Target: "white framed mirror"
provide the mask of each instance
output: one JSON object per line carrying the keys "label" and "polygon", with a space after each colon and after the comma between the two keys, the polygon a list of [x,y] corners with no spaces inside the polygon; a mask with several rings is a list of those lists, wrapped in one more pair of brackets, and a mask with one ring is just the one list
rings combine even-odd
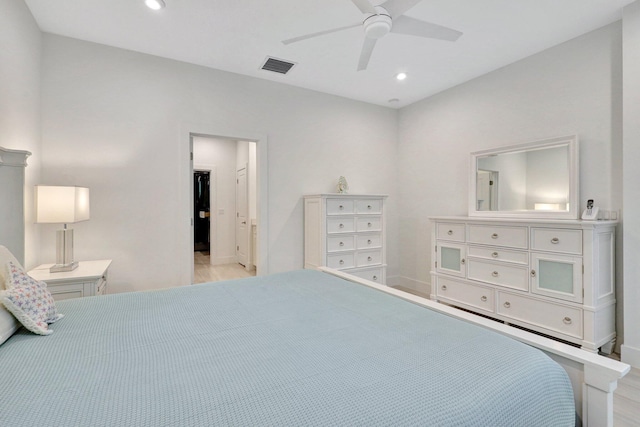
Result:
{"label": "white framed mirror", "polygon": [[578,219],[579,203],[579,160],[578,139],[576,135],[548,139],[517,145],[479,151],[471,153],[469,204],[469,216],[568,219]]}

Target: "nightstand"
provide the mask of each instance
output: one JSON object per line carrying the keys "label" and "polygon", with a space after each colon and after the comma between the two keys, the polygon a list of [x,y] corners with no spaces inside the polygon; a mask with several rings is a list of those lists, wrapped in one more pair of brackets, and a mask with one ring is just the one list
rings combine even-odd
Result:
{"label": "nightstand", "polygon": [[107,279],[108,269],[112,261],[110,260],[97,260],[95,261],[80,261],[78,267],[71,271],[50,273],[49,268],[54,264],[43,264],[29,271],[28,275],[39,281],[44,281],[47,285],[48,289],[56,301],[67,299],[107,294]]}

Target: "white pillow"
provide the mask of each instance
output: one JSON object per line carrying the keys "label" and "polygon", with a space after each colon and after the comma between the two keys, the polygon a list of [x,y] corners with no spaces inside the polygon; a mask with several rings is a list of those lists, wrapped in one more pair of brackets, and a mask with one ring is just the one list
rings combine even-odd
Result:
{"label": "white pillow", "polygon": [[4,305],[22,324],[25,328],[34,333],[41,335],[48,335],[52,333],[52,330],[48,328],[48,324],[53,323],[64,316],[57,313],[56,307],[52,295],[48,290],[45,282],[35,280],[26,274],[22,267],[10,261],[6,265],[5,285],[7,289],[0,292],[0,300]]}
{"label": "white pillow", "polygon": [[[7,340],[20,326],[20,324],[10,312],[5,309],[4,305],[0,304],[0,344]],[[6,290],[5,281],[5,266],[10,261],[19,266],[20,265],[17,260],[6,247],[0,245],[0,291]]]}

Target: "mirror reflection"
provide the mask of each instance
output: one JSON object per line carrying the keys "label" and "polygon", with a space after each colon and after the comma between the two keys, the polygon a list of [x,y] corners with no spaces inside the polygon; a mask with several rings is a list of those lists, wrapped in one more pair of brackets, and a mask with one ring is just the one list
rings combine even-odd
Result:
{"label": "mirror reflection", "polygon": [[558,211],[565,212],[569,210],[570,192],[570,154],[568,145],[564,145],[530,150],[492,154],[478,157],[476,167],[476,211]]}

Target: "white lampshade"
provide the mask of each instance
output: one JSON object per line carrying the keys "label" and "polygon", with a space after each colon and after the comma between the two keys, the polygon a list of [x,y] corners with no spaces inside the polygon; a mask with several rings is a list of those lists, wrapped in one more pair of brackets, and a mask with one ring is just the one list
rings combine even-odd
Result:
{"label": "white lampshade", "polygon": [[89,188],[84,187],[66,186],[36,186],[35,191],[36,223],[61,223],[65,224],[74,223],[90,219]]}

